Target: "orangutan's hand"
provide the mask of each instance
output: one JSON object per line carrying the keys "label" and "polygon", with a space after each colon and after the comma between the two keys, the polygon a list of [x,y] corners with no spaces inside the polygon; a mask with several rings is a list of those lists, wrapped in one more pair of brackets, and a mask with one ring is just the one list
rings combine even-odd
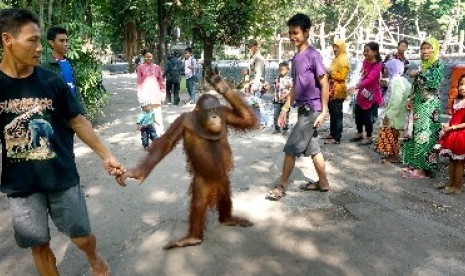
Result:
{"label": "orangutan's hand", "polygon": [[126,185],[125,181],[126,181],[127,178],[131,178],[135,179],[138,183],[140,185],[143,183],[146,177],[146,174],[140,169],[136,167],[137,168],[133,168],[126,172],[120,175],[116,176],[116,178],[115,178],[117,182],[121,187],[125,187]]}

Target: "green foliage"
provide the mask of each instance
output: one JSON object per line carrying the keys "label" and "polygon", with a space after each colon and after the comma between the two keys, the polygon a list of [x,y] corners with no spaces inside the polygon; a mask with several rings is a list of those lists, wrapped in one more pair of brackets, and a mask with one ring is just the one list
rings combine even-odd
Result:
{"label": "green foliage", "polygon": [[[388,10],[385,15],[386,18],[390,19],[393,25],[399,25],[401,30],[406,33],[416,33],[417,24],[422,31],[426,31],[429,35],[436,36],[439,40],[443,38],[445,30],[453,13],[454,8],[456,4],[456,0],[404,0],[402,1],[396,1]],[[461,14],[465,11],[462,4],[461,9]]]}
{"label": "green foliage", "polygon": [[108,100],[108,96],[102,84],[101,61],[100,63],[99,56],[101,53],[99,45],[95,44],[91,44],[90,40],[86,37],[96,31],[81,22],[72,22],[64,25],[69,34],[69,46],[67,56],[72,60],[75,67],[75,73],[79,90],[86,106],[88,116],[90,119],[94,119],[103,112],[103,108],[106,104]]}

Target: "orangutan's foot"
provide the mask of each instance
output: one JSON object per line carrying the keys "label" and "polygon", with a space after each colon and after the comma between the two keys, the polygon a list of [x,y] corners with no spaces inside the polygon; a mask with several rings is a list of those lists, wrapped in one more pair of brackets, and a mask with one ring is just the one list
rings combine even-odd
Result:
{"label": "orangutan's foot", "polygon": [[92,268],[93,276],[109,276],[111,271],[110,270],[109,264],[107,262],[103,257],[97,254],[95,260],[90,262],[91,268]]}
{"label": "orangutan's foot", "polygon": [[201,244],[202,240],[197,238],[191,237],[187,237],[176,241],[172,241],[163,247],[163,249],[167,250],[180,247],[193,246],[195,246]]}
{"label": "orangutan's foot", "polygon": [[234,217],[234,216],[230,218],[223,221],[220,221],[221,224],[227,226],[237,226],[246,227],[250,227],[254,225],[252,222],[247,219],[239,217]]}

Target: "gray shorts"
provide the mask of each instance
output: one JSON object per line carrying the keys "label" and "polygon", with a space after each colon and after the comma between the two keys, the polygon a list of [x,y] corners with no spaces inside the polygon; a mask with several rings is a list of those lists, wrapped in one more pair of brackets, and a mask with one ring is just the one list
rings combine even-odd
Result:
{"label": "gray shorts", "polygon": [[298,112],[298,119],[296,124],[292,130],[286,143],[283,151],[288,154],[298,157],[303,154],[306,157],[315,155],[321,152],[320,147],[318,143],[318,134],[317,129],[313,127],[315,119],[315,112],[304,107],[299,107]]}
{"label": "gray shorts", "polygon": [[61,192],[49,193],[35,193],[25,197],[8,198],[11,212],[16,242],[19,247],[25,248],[32,247],[46,243],[50,241],[50,232],[48,222],[48,213],[59,231],[62,232],[71,238],[87,236],[91,233],[90,223],[85,200],[80,184]]}

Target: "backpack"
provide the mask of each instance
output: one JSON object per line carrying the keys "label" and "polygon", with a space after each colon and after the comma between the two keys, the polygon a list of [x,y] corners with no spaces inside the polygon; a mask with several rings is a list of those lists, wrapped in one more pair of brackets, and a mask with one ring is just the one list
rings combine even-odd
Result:
{"label": "backpack", "polygon": [[171,58],[173,59],[170,59],[167,65],[166,72],[166,80],[172,82],[179,82],[181,73],[183,70],[183,64],[181,60],[175,58]]}

